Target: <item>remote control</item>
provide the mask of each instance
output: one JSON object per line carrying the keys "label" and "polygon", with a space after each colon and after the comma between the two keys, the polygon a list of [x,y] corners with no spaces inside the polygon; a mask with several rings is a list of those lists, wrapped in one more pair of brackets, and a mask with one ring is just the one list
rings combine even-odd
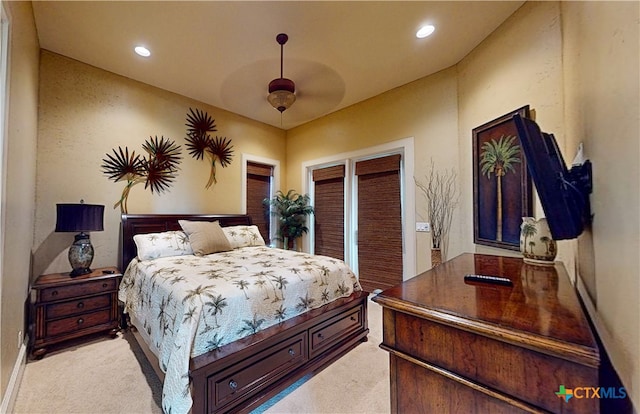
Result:
{"label": "remote control", "polygon": [[486,283],[504,285],[508,286],[512,286],[513,284],[511,280],[507,278],[503,277],[496,276],[478,275],[470,274],[464,276],[465,281]]}

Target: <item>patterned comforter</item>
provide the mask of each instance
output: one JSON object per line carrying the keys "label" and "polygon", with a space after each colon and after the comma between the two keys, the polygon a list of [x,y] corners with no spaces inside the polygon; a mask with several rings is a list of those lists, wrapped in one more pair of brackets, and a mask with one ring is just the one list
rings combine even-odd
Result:
{"label": "patterned comforter", "polygon": [[202,354],[339,298],[348,296],[361,288],[355,274],[341,261],[333,258],[259,246],[254,246],[203,256],[175,256],[143,261],[133,260],[124,274],[118,297],[125,305],[125,311],[141,324],[138,328],[159,360],[161,369],[165,372],[163,391],[163,410],[167,413],[187,413],[192,403],[189,387],[189,359]]}

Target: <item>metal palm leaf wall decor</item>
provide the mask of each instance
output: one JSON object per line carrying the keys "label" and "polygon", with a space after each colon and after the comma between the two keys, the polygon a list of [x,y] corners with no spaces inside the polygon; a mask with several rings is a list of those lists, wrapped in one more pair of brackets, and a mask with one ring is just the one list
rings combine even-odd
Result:
{"label": "metal palm leaf wall decor", "polygon": [[204,159],[206,156],[211,165],[211,170],[209,178],[205,186],[208,190],[216,181],[216,161],[224,168],[231,163],[233,152],[233,147],[230,140],[225,137],[211,136],[211,132],[217,131],[215,122],[206,112],[189,108],[189,112],[187,115],[187,135],[185,138],[187,147],[191,156],[198,160]]}
{"label": "metal palm leaf wall decor", "polygon": [[153,192],[161,193],[167,190],[173,182],[181,159],[181,148],[172,140],[162,136],[159,140],[157,136],[148,138],[142,147],[147,153],[146,157],[132,151],[130,155],[128,148],[123,149],[119,146],[117,151],[113,149],[113,155],[107,153],[100,168],[107,177],[115,182],[126,181],[120,200],[114,204],[114,208],[120,207],[122,213],[128,213],[127,202],[130,190],[134,185],[142,183]]}

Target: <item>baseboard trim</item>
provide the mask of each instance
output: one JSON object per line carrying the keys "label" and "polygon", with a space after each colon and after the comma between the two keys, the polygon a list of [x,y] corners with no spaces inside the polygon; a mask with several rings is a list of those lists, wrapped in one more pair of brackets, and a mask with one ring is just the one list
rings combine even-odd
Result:
{"label": "baseboard trim", "polygon": [[27,347],[27,341],[25,340],[21,346],[5,393],[2,399],[2,403],[0,406],[0,413],[8,413],[13,412],[13,410],[26,365]]}

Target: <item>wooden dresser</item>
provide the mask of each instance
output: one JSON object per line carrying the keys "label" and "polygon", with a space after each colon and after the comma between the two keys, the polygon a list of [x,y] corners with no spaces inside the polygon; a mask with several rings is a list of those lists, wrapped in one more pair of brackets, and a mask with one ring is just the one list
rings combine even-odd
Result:
{"label": "wooden dresser", "polygon": [[83,336],[105,331],[113,337],[118,333],[120,315],[117,296],[119,282],[123,275],[114,267],[95,269],[92,273],[71,278],[68,272],[41,275],[32,286],[31,295],[33,322],[34,327],[32,348],[33,356],[38,359],[43,357],[47,351],[48,346]]}
{"label": "wooden dresser", "polygon": [[[376,296],[373,300],[383,306],[383,341],[381,347],[390,353],[391,412],[396,413],[509,413],[536,412],[571,413],[599,413],[599,399],[590,397],[583,387],[598,387],[599,350],[576,293],[563,266],[535,266],[526,264],[518,258],[473,254],[463,254]],[[464,281],[466,273],[508,277],[514,285],[508,286]],[[575,390],[574,397],[563,396]]]}

